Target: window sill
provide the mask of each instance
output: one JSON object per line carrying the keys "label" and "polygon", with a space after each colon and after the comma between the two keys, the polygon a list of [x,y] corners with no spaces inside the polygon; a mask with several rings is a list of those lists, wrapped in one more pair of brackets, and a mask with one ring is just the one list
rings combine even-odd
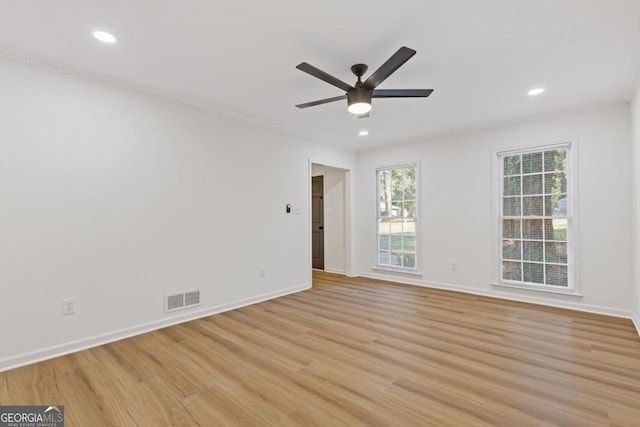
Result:
{"label": "window sill", "polygon": [[503,287],[515,289],[519,289],[538,292],[547,293],[559,294],[571,296],[580,298],[584,296],[575,289],[564,289],[550,288],[542,286],[528,285],[513,284],[503,283],[492,283],[492,286],[499,287]]}
{"label": "window sill", "polygon": [[396,273],[413,276],[417,276],[421,277],[422,273],[421,272],[417,270],[407,269],[401,269],[389,267],[378,266],[374,266],[373,265],[372,270],[390,273]]}

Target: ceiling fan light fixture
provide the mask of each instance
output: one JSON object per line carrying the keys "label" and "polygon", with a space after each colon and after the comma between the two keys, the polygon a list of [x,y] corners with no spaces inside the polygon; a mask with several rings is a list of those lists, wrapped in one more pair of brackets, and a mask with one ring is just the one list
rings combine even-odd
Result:
{"label": "ceiling fan light fixture", "polygon": [[358,115],[364,114],[368,113],[371,109],[372,108],[370,103],[362,102],[357,102],[359,103],[354,103],[349,105],[348,107],[348,111],[353,114]]}
{"label": "ceiling fan light fixture", "polygon": [[347,93],[348,107],[348,111],[353,114],[358,115],[365,114],[369,112],[372,108],[371,103],[371,98],[372,94],[371,91],[364,88],[356,88],[351,90]]}

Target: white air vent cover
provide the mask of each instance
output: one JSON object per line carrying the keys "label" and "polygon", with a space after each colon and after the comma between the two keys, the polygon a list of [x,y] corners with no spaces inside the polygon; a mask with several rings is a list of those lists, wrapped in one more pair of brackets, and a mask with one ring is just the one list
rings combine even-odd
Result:
{"label": "white air vent cover", "polygon": [[185,295],[181,294],[176,294],[174,295],[168,295],[167,297],[166,306],[166,310],[169,311],[178,309],[184,307],[183,296]]}
{"label": "white air vent cover", "polygon": [[199,305],[200,303],[200,292],[198,291],[193,291],[189,292],[184,293],[184,303],[185,307],[188,306]]}
{"label": "white air vent cover", "polygon": [[165,312],[170,312],[195,306],[200,305],[200,290],[194,290],[175,294],[169,294],[165,295]]}

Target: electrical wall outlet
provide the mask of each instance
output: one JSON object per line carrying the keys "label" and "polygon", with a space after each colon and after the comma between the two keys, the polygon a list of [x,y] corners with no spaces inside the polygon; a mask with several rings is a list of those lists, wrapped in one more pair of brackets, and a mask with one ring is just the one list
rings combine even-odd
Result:
{"label": "electrical wall outlet", "polygon": [[454,261],[454,262],[451,263],[451,270],[456,271],[458,270],[458,263]]}
{"label": "electrical wall outlet", "polygon": [[75,305],[76,301],[75,298],[71,298],[67,299],[63,299],[63,315],[67,315],[74,314],[75,312]]}
{"label": "electrical wall outlet", "polygon": [[266,276],[265,268],[263,267],[262,266],[259,270],[259,277],[261,278],[265,278]]}

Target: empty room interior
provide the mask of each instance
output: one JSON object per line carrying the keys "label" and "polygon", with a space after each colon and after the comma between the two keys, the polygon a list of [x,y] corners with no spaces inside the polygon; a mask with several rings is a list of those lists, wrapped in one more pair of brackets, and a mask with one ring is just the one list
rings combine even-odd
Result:
{"label": "empty room interior", "polygon": [[0,426],[18,425],[39,416],[59,426],[640,426],[640,3],[636,0],[426,0],[310,3],[281,0],[248,3],[60,0],[55,2],[3,1],[0,5]]}

